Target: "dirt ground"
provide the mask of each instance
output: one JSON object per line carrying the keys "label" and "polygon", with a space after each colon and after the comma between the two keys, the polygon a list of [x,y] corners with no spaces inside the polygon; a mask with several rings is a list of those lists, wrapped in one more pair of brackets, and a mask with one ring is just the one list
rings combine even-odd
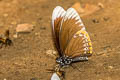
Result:
{"label": "dirt ground", "polygon": [[[76,70],[71,67],[69,67],[65,69],[66,73],[66,79],[64,80],[120,80],[120,0],[0,0],[0,31],[4,31],[8,27],[11,33],[10,36],[12,40],[14,45],[9,47],[4,47],[0,49],[0,80],[50,80],[52,73],[47,73],[46,69],[52,68],[52,67],[56,65],[55,63],[55,59],[47,55],[46,52],[49,50],[55,50],[52,40],[51,29],[51,18],[52,12],[54,7],[58,5],[62,6],[66,9],[70,7],[76,2],[80,2],[83,7],[85,3],[93,4],[97,5],[100,1],[104,6],[104,9],[98,11],[90,15],[82,17],[82,19],[91,38],[93,45],[94,53],[92,57],[90,58],[88,62],[77,63],[75,64],[81,71]],[[27,23],[34,24],[35,26],[34,31],[30,32],[32,33],[20,34],[18,36],[18,38],[14,38],[13,36],[15,33],[15,29],[17,25],[23,23]],[[94,20],[96,20],[99,22],[95,23],[94,24]],[[37,79],[32,79],[32,78],[36,78]]]}

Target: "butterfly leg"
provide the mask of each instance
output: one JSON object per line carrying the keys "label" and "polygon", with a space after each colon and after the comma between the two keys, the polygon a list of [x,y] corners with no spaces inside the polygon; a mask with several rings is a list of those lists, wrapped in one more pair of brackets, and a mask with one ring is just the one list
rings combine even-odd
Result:
{"label": "butterfly leg", "polygon": [[63,78],[61,79],[65,79],[65,76],[64,67],[61,67],[59,64],[55,66],[55,72],[61,77]]}

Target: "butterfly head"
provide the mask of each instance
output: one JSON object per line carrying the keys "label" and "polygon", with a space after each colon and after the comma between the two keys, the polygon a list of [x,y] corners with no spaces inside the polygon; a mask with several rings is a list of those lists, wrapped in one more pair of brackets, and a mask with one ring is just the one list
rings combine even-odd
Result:
{"label": "butterfly head", "polygon": [[72,62],[72,58],[66,57],[67,56],[64,56],[56,58],[56,61],[59,65],[60,63],[61,68],[63,66],[70,65]]}

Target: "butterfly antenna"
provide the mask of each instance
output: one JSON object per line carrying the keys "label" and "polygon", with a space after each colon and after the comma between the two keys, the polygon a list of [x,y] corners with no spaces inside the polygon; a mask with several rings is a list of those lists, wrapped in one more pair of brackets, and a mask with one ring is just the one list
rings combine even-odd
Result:
{"label": "butterfly antenna", "polygon": [[46,69],[47,71],[47,73],[51,73],[55,72],[54,69]]}

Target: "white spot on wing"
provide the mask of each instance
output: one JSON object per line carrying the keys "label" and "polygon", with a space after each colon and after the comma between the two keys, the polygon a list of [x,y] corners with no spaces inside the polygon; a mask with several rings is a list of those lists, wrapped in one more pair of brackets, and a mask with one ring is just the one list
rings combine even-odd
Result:
{"label": "white spot on wing", "polygon": [[72,37],[77,38],[77,36],[75,35]]}
{"label": "white spot on wing", "polygon": [[83,42],[84,43],[86,43],[85,39]]}
{"label": "white spot on wing", "polygon": [[[85,27],[84,27],[80,30],[85,30]],[[80,24],[80,26],[84,26],[84,24]]]}
{"label": "white spot on wing", "polygon": [[75,24],[81,23],[81,21],[79,19]]}
{"label": "white spot on wing", "polygon": [[79,34],[79,36],[83,36],[83,34]]}
{"label": "white spot on wing", "polygon": [[71,9],[69,13],[68,11],[68,15],[67,13],[66,15],[69,20],[73,15],[74,13]]}
{"label": "white spot on wing", "polygon": [[86,47],[85,46],[84,51],[87,51],[88,49],[88,47]]}
{"label": "white spot on wing", "polygon": [[87,47],[88,45],[88,43],[86,43],[82,46]]}
{"label": "white spot on wing", "polygon": [[66,20],[71,18],[71,15],[73,12],[72,8],[69,8],[66,12],[65,16],[64,17],[64,21],[66,21]]}
{"label": "white spot on wing", "polygon": [[72,19],[76,17],[77,16],[79,15],[75,13],[74,14],[72,17]]}
{"label": "white spot on wing", "polygon": [[60,15],[61,17],[63,12],[64,14],[64,12],[63,8],[61,8],[58,13],[57,17],[56,18],[60,17]]}

